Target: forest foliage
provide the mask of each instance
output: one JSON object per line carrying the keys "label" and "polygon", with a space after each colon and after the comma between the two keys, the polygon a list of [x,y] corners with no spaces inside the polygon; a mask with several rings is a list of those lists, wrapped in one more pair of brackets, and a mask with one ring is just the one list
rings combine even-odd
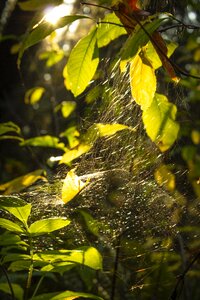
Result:
{"label": "forest foliage", "polygon": [[[63,1],[49,0],[42,1],[31,0],[17,2],[18,8],[25,13],[31,12],[33,17],[22,35],[18,37],[19,43],[13,46],[17,51],[16,63],[22,78],[41,67],[46,75],[50,76],[50,84],[37,80],[24,91],[25,117],[28,123],[22,126],[12,119],[3,120],[0,125],[0,141],[4,148],[4,172],[0,186],[1,230],[1,262],[2,278],[0,282],[0,291],[11,296],[11,299],[74,299],[78,298],[99,299],[121,299],[116,287],[119,247],[125,256],[132,257],[131,264],[136,263],[133,257],[149,251],[157,237],[165,252],[162,257],[162,251],[147,253],[153,276],[146,267],[137,271],[133,282],[129,285],[127,299],[148,299],[156,293],[155,299],[188,299],[188,292],[194,300],[198,298],[198,286],[199,270],[197,263],[199,256],[199,241],[194,237],[199,237],[198,202],[200,195],[200,165],[199,146],[200,142],[199,103],[200,59],[199,36],[199,21],[196,11],[199,6],[197,1],[189,1],[186,12],[181,4],[176,6],[170,1],[165,1],[161,6],[159,1],[95,1],[87,5],[83,4],[77,13],[63,16],[54,24],[47,21],[41,13],[49,6],[59,6]],[[74,240],[71,244],[64,241],[61,249],[55,242],[57,231],[66,230],[72,221],[69,217],[43,217],[39,220],[35,220],[32,211],[33,204],[22,196],[33,186],[46,184],[59,166],[65,166],[67,171],[59,189],[60,200],[65,207],[70,203],[76,202],[81,192],[90,188],[90,177],[78,176],[77,167],[80,159],[86,155],[90,158],[90,153],[100,141],[105,141],[116,136],[123,138],[123,133],[140,134],[141,123],[144,146],[151,159],[146,169],[150,168],[155,184],[175,199],[176,205],[169,203],[165,206],[173,211],[171,218],[178,227],[176,236],[149,237],[135,246],[134,236],[129,241],[119,235],[112,246],[115,252],[114,265],[110,269],[110,281],[108,290],[98,288],[104,275],[104,256],[107,250],[101,239],[101,231],[112,232],[111,228],[98,220],[89,212],[81,209],[77,211],[84,221],[84,228],[91,240],[89,244],[74,248]],[[123,76],[128,84],[132,101],[140,113],[133,116],[132,126],[125,122],[99,122],[95,115],[96,111],[100,112],[105,106],[112,94],[105,85],[105,73],[109,77]],[[57,38],[59,34],[57,30],[62,28],[67,37],[70,25],[79,23],[80,36],[65,49]],[[77,275],[75,287],[63,284],[62,289],[57,281],[60,277],[64,278],[65,274]],[[24,72],[23,65],[28,57],[28,53],[35,56],[34,65]],[[55,281],[56,288],[47,293],[46,283],[49,279]],[[6,155],[6,147],[12,147],[16,150],[12,158]],[[195,15],[195,24],[190,24],[187,15],[188,11]],[[181,233],[187,237],[189,243],[183,247]],[[92,242],[94,238],[99,239],[101,246],[97,247]],[[40,127],[40,131],[32,130],[30,123]],[[89,13],[79,13],[86,5],[89,9]],[[81,128],[81,119],[86,119],[86,126]],[[23,278],[23,287],[18,283],[21,273]],[[158,165],[155,160],[162,156],[162,162]],[[186,277],[189,277],[190,284],[183,284]],[[10,276],[14,272],[19,273],[19,278]],[[78,290],[80,285],[78,281],[82,282],[83,292]],[[82,35],[80,23],[86,28]],[[177,36],[181,31],[183,42]],[[112,202],[117,204],[119,194]],[[48,237],[49,246],[43,242]],[[170,252],[171,247],[175,249],[178,242],[177,250]],[[126,275],[131,277],[129,268]],[[178,273],[183,276],[176,280]],[[2,43],[6,36],[1,36]],[[41,45],[47,41],[48,46]],[[192,219],[194,223],[185,221]],[[148,193],[149,186],[144,193]],[[125,268],[122,262],[121,269]],[[187,104],[190,110],[188,114]],[[28,156],[27,162],[24,156]]]}

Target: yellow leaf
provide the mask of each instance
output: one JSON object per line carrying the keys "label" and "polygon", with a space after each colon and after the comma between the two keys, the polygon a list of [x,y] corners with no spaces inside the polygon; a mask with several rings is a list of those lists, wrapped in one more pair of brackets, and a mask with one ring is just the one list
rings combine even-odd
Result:
{"label": "yellow leaf", "polygon": [[67,203],[73,199],[88,183],[88,181],[84,182],[75,174],[74,169],[73,169],[68,172],[63,184],[62,191],[62,201],[65,203]]}
{"label": "yellow leaf", "polygon": [[142,110],[146,110],[151,104],[153,100],[156,89],[156,80],[155,71],[151,64],[149,60],[140,54],[137,54],[132,61],[130,67],[130,78],[131,92],[134,99],[137,104],[139,104]]}
{"label": "yellow leaf", "polygon": [[67,164],[74,160],[75,159],[79,157],[83,154],[87,152],[91,149],[92,146],[90,145],[85,144],[81,144],[79,145],[74,149],[66,151],[62,157],[62,158],[59,163],[59,164],[63,163]]}
{"label": "yellow leaf", "polygon": [[154,174],[155,178],[157,182],[160,186],[164,186],[168,191],[173,191],[175,188],[175,176],[169,169],[166,165],[161,165],[161,166],[157,168]]}
{"label": "yellow leaf", "polygon": [[27,91],[25,95],[25,99],[24,100],[26,104],[30,104],[33,105],[40,101],[41,98],[45,91],[46,90],[42,87],[36,87],[32,88]]}
{"label": "yellow leaf", "polygon": [[45,177],[41,176],[44,171],[39,169],[33,172],[27,174],[23,176],[18,177],[10,181],[0,185],[0,191],[4,191],[4,194],[9,194],[16,193],[21,191],[27,187],[34,183],[39,179],[45,179]]}

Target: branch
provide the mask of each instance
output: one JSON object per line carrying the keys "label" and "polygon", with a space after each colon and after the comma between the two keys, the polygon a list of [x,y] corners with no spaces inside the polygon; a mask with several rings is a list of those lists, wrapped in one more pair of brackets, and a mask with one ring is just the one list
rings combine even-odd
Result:
{"label": "branch", "polygon": [[[148,32],[141,22],[140,21],[136,15],[137,14],[132,13],[132,16],[137,23],[139,25],[149,38],[153,45],[158,49],[165,59],[169,61],[169,63],[173,66],[176,71],[183,75],[187,77],[195,78],[196,79],[200,79],[200,76],[196,76],[188,73],[188,72],[185,71],[169,58],[164,52],[160,46],[152,37]],[[130,17],[125,14],[121,13],[124,18],[126,18],[130,23]],[[180,23],[182,24],[181,20]]]}

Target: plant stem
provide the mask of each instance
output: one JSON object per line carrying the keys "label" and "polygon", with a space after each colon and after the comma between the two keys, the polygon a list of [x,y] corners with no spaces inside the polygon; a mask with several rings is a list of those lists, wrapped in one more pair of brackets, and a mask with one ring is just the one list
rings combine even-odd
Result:
{"label": "plant stem", "polygon": [[39,280],[37,285],[35,289],[31,298],[30,299],[30,300],[33,299],[33,298],[36,294],[37,293],[40,286],[45,276],[44,274]]}
{"label": "plant stem", "polygon": [[120,248],[121,241],[121,237],[120,235],[117,239],[116,252],[114,264],[114,269],[112,281],[112,287],[110,300],[114,300],[115,298],[116,286],[117,278],[118,266],[119,262]]}
{"label": "plant stem", "polygon": [[11,294],[13,300],[15,300],[15,297],[11,282],[10,283],[10,279],[9,279],[7,271],[3,265],[0,265],[1,268],[5,276],[9,286]]}
{"label": "plant stem", "polygon": [[28,295],[31,284],[33,271],[33,257],[34,253],[33,248],[32,238],[33,237],[29,236],[29,240],[30,254],[31,259],[30,263],[30,267],[29,268],[27,281],[26,286],[24,300],[27,300],[28,299]]}

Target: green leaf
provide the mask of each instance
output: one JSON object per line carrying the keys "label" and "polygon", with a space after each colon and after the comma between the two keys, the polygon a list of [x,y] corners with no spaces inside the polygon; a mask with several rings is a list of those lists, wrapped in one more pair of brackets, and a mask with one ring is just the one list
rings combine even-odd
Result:
{"label": "green leaf", "polygon": [[10,231],[20,233],[24,233],[24,230],[17,224],[9,220],[2,218],[0,218],[0,227],[2,227],[7,230]]}
{"label": "green leaf", "polygon": [[101,226],[102,224],[98,221],[93,218],[92,215],[85,211],[80,209],[79,212],[83,217],[86,224],[87,228],[90,232],[96,236],[99,236],[99,229],[103,226]]}
{"label": "green leaf", "polygon": [[0,208],[1,206],[12,207],[16,207],[23,206],[27,204],[27,202],[20,198],[16,196],[8,196],[0,195]]}
{"label": "green leaf", "polygon": [[143,111],[143,116],[142,114],[143,121],[146,131],[148,135],[151,139],[153,141],[157,144],[161,151],[165,151],[169,149],[173,144],[176,140],[178,135],[179,129],[179,124],[175,121],[177,109],[175,105],[169,102],[167,98],[164,95],[156,94],[153,101],[151,105],[147,110]]}
{"label": "green leaf", "polygon": [[66,130],[60,134],[60,137],[66,137],[68,141],[70,149],[71,148],[75,148],[79,143],[79,139],[78,139],[80,135],[79,131],[76,128],[76,126],[72,126],[72,127],[67,128],[67,130]]}
{"label": "green leaf", "polygon": [[[44,177],[42,175],[44,171],[39,169],[27,174],[16,178],[12,180],[1,185],[0,186],[0,191],[4,191],[5,194],[10,194],[16,192],[14,193],[21,191],[27,187],[34,183],[39,179],[44,179]],[[22,204],[18,205],[21,206],[21,205]]]}
{"label": "green leaf", "polygon": [[81,94],[86,88],[92,79],[96,71],[99,61],[99,56],[97,44],[97,28],[91,31],[88,35],[79,41],[72,50],[66,66],[65,67],[63,73],[65,80],[65,84],[67,89],[71,90],[75,97]]}
{"label": "green leaf", "polygon": [[20,146],[26,146],[43,147],[48,147],[60,149],[65,150],[65,146],[63,142],[62,144],[59,139],[56,137],[48,135],[44,135],[46,136],[41,136],[35,137],[28,139],[23,142],[20,143]]}
{"label": "green leaf", "polygon": [[78,292],[68,291],[64,291],[66,292],[50,293],[42,294],[38,296],[32,298],[32,300],[71,300],[76,299],[81,297],[82,298],[92,299],[99,300],[103,300],[103,298],[91,294]]}
{"label": "green leaf", "polygon": [[25,98],[24,100],[26,104],[30,104],[33,105],[38,102],[39,102],[43,94],[44,94],[45,90],[43,87],[36,87],[29,89],[25,94]]}
{"label": "green leaf", "polygon": [[41,10],[45,8],[47,6],[55,6],[60,4],[64,1],[60,0],[29,0],[28,1],[20,2],[18,2],[20,9],[27,11],[32,11]]}
{"label": "green leaf", "polygon": [[[100,22],[98,26],[97,35],[98,48],[103,47],[107,45],[113,40],[119,37],[119,36],[127,34],[126,30],[125,29],[119,19],[115,14],[116,13],[110,13],[112,14],[107,14],[103,20],[102,21],[103,23]],[[120,25],[122,26],[117,26]]]}
{"label": "green leaf", "polygon": [[48,218],[50,219],[45,219],[37,221],[31,224],[29,228],[29,233],[33,236],[37,236],[49,233],[53,231],[58,230],[70,224],[71,221],[63,218]]}
{"label": "green leaf", "polygon": [[48,22],[44,20],[45,21],[40,22],[32,28],[32,30],[26,34],[22,42],[22,44],[19,53],[17,63],[19,68],[21,61],[21,59],[23,55],[25,50],[41,41],[57,29],[64,27],[75,21],[79,19],[88,18],[87,16],[79,15],[75,15],[73,16],[67,16],[60,18],[56,24],[51,24]]}
{"label": "green leaf", "polygon": [[14,140],[18,140],[18,141],[22,142],[25,140],[22,138],[17,136],[7,135],[2,135],[1,137],[0,135],[0,140],[10,139]]}
{"label": "green leaf", "polygon": [[46,265],[39,270],[42,272],[46,272],[44,273],[49,272],[58,273],[62,275],[66,272],[67,272],[76,266],[76,264],[75,263],[67,262],[63,262],[59,263],[55,263]]}
{"label": "green leaf", "polygon": [[[16,299],[19,300],[23,300],[23,296],[24,292],[20,285],[13,283],[11,283],[12,288]],[[8,294],[11,295],[10,287],[9,287],[8,283],[0,283],[0,290],[3,291],[3,292]]]}
{"label": "green leaf", "polygon": [[89,267],[96,270],[102,269],[102,257],[101,255],[96,248],[92,247],[83,247],[73,250],[56,250],[43,252],[39,253],[34,256],[34,260],[43,260],[46,262],[52,263],[53,264],[63,262],[67,262],[79,264]]}
{"label": "green leaf", "polygon": [[6,210],[13,215],[21,221],[23,222],[21,223],[27,224],[27,221],[30,214],[32,205],[30,204],[26,204],[28,205],[17,207],[4,207],[2,208]]}
{"label": "green leaf", "polygon": [[14,272],[21,271],[25,271],[23,270],[27,271],[29,270],[31,263],[31,261],[27,260],[18,260],[20,261],[15,261],[11,263],[8,269],[10,271]]}
{"label": "green leaf", "polygon": [[10,121],[11,122],[1,123],[0,124],[0,135],[2,135],[8,132],[14,132],[18,134],[22,133],[21,132],[21,128],[20,130],[19,126],[14,123]]}
{"label": "green leaf", "polygon": [[20,237],[18,235],[11,233],[7,231],[4,232],[4,233],[0,235],[0,246],[4,246],[15,245],[23,244],[23,242],[22,242]]}
{"label": "green leaf", "polygon": [[29,260],[31,261],[31,257],[30,255],[15,253],[13,254],[9,254],[4,257],[3,262],[4,263],[16,261],[22,260],[20,261]]}
{"label": "green leaf", "polygon": [[[137,29],[137,31],[134,31],[127,40],[124,45],[121,51],[121,59],[124,60],[129,60],[134,57],[137,53],[139,49],[146,45],[150,39],[150,38],[140,26],[138,24]],[[166,18],[164,19],[156,19],[153,21],[149,23],[143,25],[145,29],[148,33],[151,36],[154,31],[158,29],[158,28],[163,22]]]}
{"label": "green leaf", "polygon": [[46,51],[44,52],[39,55],[39,59],[42,60],[46,60],[46,65],[47,67],[51,67],[63,59],[65,55],[64,51],[60,49],[55,49],[57,50],[52,49],[54,50]]}

